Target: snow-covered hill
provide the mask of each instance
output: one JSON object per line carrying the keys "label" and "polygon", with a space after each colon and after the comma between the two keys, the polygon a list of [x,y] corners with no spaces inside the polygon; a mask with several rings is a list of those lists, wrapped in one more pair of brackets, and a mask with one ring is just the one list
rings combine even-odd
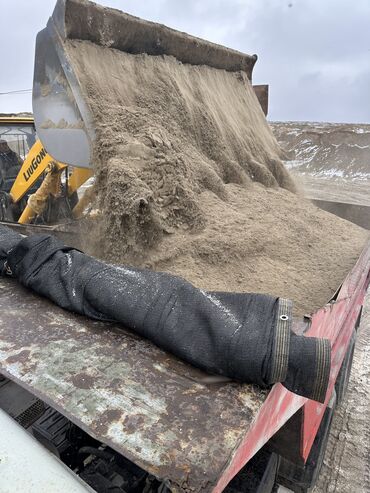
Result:
{"label": "snow-covered hill", "polygon": [[279,143],[286,153],[287,160],[286,165],[294,174],[309,175],[324,179],[328,178],[361,181],[370,180],[370,124],[345,124],[302,122],[270,122]]}

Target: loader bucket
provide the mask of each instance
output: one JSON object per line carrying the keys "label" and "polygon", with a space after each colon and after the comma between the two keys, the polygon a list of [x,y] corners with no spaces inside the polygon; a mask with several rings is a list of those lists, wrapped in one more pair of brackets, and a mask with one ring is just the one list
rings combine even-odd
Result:
{"label": "loader bucket", "polygon": [[46,28],[37,34],[33,90],[33,110],[37,132],[48,152],[58,161],[81,167],[91,167],[92,146],[95,138],[95,131],[90,110],[83,97],[83,92],[73,66],[65,48],[66,40],[85,40],[107,47],[133,54],[166,55],[174,56],[182,63],[197,65],[205,65],[229,71],[244,71],[251,81],[253,68],[257,59],[256,55],[251,56],[189,35],[152,22],[146,21],[119,11],[102,7],[86,0],[58,0]]}

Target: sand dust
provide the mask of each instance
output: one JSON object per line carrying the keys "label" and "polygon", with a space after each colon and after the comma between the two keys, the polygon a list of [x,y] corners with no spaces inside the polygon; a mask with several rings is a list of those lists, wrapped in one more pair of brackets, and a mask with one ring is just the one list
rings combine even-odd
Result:
{"label": "sand dust", "polygon": [[318,209],[295,193],[295,185],[280,159],[281,151],[267,123],[245,73],[231,72],[209,67],[184,64],[169,56],[132,55],[86,42],[68,40],[66,48],[92,112],[97,132],[94,160],[96,170],[97,206],[103,218],[90,236],[85,249],[108,260],[168,271],[183,276],[198,286],[210,290],[265,292],[294,299],[297,313],[308,313],[324,304],[336,289],[358,257],[367,236],[365,230]]}

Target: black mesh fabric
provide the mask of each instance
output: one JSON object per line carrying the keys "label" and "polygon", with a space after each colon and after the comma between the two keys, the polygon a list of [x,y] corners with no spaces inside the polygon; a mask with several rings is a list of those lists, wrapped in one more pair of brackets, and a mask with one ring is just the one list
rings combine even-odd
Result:
{"label": "black mesh fabric", "polygon": [[[116,321],[185,361],[210,373],[219,374],[239,381],[253,383],[264,386],[280,381],[296,393],[322,401],[325,396],[330,366],[330,344],[329,349],[329,361],[318,360],[317,344],[322,340],[297,336],[290,330],[291,322],[287,315],[280,315],[285,304],[278,298],[262,294],[209,292],[198,289],[184,279],[170,274],[123,266],[110,265],[88,256],[77,250],[65,246],[52,236],[40,235],[23,238],[0,226],[0,254],[3,258],[4,267],[2,272],[18,279],[21,284],[50,299],[63,308],[101,321]],[[290,347],[296,353],[291,355]],[[322,367],[326,373],[322,376]]]}
{"label": "black mesh fabric", "polygon": [[0,274],[5,275],[4,269],[4,265],[7,259],[8,252],[17,245],[22,238],[20,234],[15,232],[11,229],[0,225]]}

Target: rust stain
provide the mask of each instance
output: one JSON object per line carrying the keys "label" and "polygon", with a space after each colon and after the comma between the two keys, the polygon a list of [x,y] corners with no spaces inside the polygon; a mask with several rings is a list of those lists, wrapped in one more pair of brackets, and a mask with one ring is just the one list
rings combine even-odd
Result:
{"label": "rust stain", "polygon": [[139,415],[128,416],[124,419],[123,424],[123,428],[126,434],[131,434],[135,432],[142,427],[145,423],[145,416],[138,414]]}
{"label": "rust stain", "polygon": [[101,414],[97,419],[94,425],[95,432],[105,436],[108,434],[108,430],[110,425],[114,422],[119,421],[122,415],[122,411],[115,409],[108,409]]}
{"label": "rust stain", "polygon": [[94,387],[95,379],[95,378],[90,375],[86,373],[81,372],[71,377],[71,382],[76,388],[83,389],[90,389]]}
{"label": "rust stain", "polygon": [[10,364],[19,363],[17,362],[23,363],[27,361],[29,357],[30,353],[30,350],[23,350],[18,353],[8,357],[5,361]]}

